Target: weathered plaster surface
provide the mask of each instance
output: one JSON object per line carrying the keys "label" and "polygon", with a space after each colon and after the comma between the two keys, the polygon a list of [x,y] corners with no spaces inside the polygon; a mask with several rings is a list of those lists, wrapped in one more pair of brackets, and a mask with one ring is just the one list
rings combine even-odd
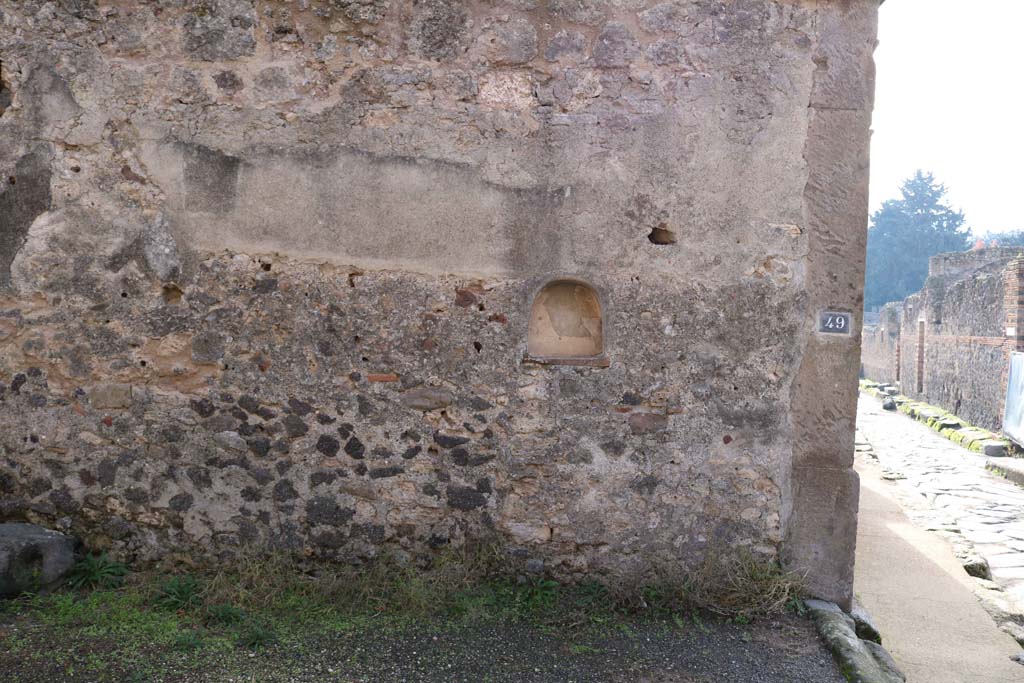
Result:
{"label": "weathered plaster surface", "polygon": [[[96,545],[147,560],[185,554],[230,555],[240,544],[273,543],[311,556],[355,559],[390,549],[418,558],[475,536],[495,536],[520,557],[543,559],[555,574],[633,576],[697,563],[708,550],[747,548],[809,572],[816,593],[842,601],[849,597],[856,489],[851,469],[857,340],[820,340],[813,331],[818,308],[860,309],[875,3],[869,0],[678,0],[666,2],[228,0],[0,2],[2,81],[11,98],[0,116],[0,170],[13,180],[0,190],[0,378],[4,382],[0,469],[1,514],[68,526]],[[590,283],[601,299],[606,367],[524,364],[532,295],[559,277]]]}

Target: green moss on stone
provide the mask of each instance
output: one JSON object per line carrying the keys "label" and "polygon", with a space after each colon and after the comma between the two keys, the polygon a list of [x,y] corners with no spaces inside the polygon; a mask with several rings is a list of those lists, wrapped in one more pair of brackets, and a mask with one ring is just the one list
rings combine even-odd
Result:
{"label": "green moss on stone", "polygon": [[[921,422],[944,437],[974,452],[984,452],[984,442],[993,440],[1006,443],[1009,451],[1011,443],[999,435],[972,425],[946,410],[918,401],[912,401],[906,397],[899,395],[891,397],[897,402],[897,410]],[[883,400],[890,397],[878,391],[871,382],[862,380],[861,387],[867,393]]]}

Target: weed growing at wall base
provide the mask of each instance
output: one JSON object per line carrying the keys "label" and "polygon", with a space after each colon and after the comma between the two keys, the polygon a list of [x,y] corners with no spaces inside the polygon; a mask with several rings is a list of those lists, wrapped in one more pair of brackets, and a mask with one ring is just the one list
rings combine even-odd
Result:
{"label": "weed growing at wall base", "polygon": [[94,555],[90,553],[85,555],[74,567],[68,580],[70,586],[77,589],[114,588],[122,585],[128,573],[128,568],[125,564],[111,560],[105,553]]}
{"label": "weed growing at wall base", "polygon": [[510,572],[497,546],[483,546],[444,554],[425,570],[386,556],[359,567],[328,566],[319,571],[302,571],[283,555],[241,557],[234,565],[206,577],[202,585],[192,584],[205,605],[233,606],[248,613],[280,615],[299,621],[388,614],[399,618],[438,615],[462,619],[489,618],[534,619],[567,623],[600,621],[610,614],[664,616],[680,611],[699,610],[730,618],[747,618],[782,612],[803,595],[803,578],[798,574],[783,571],[775,562],[746,553],[709,553],[697,569],[660,572],[657,578],[629,587],[619,584],[612,587],[593,580],[569,586],[538,575]]}
{"label": "weed growing at wall base", "polygon": [[539,575],[508,571],[507,558],[492,547],[483,547],[444,555],[428,568],[417,568],[386,556],[360,567],[297,565],[283,555],[247,556],[217,570],[170,576],[151,572],[134,573],[120,588],[96,588],[25,597],[8,607],[20,621],[20,639],[10,641],[11,655],[29,659],[40,657],[38,642],[55,642],[38,666],[55,667],[73,681],[82,673],[88,681],[166,681],[165,669],[188,671],[215,668],[226,676],[251,665],[252,657],[269,657],[263,665],[279,660],[278,652],[300,657],[340,638],[352,648],[345,656],[352,666],[372,666],[379,654],[353,645],[370,638],[420,638],[425,624],[436,633],[522,630],[564,639],[567,656],[582,658],[601,656],[606,638],[633,643],[645,629],[692,633],[704,638],[722,623],[740,629],[760,615],[777,613],[800,601],[800,580],[771,563],[750,556],[730,561],[711,559],[697,570],[673,579],[669,574],[633,590],[591,581],[570,586]]}
{"label": "weed growing at wall base", "polygon": [[156,607],[166,610],[186,610],[198,607],[201,603],[201,587],[199,579],[193,576],[175,576],[160,581],[156,587],[153,603]]}

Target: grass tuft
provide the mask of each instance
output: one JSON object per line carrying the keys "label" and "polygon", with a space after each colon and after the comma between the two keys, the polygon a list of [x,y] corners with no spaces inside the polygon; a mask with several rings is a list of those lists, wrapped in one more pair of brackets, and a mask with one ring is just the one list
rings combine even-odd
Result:
{"label": "grass tuft", "polygon": [[277,635],[274,629],[269,625],[257,620],[249,620],[240,625],[235,633],[235,641],[238,647],[253,650],[259,649],[274,643],[277,639]]}
{"label": "grass tuft", "polygon": [[201,586],[199,581],[195,576],[187,575],[183,576],[174,576],[161,581],[157,586],[153,599],[153,603],[157,608],[170,611],[181,611],[195,609],[201,605]]}
{"label": "grass tuft", "polygon": [[706,559],[701,570],[693,574],[690,583],[690,596],[697,606],[712,613],[731,618],[740,617],[749,618],[783,612],[789,605],[805,596],[804,577],[799,574],[782,570],[778,564],[745,552],[725,557],[710,554]]}
{"label": "grass tuft", "polygon": [[68,579],[68,584],[75,589],[110,589],[120,587],[124,581],[129,572],[127,565],[112,560],[103,552],[99,555],[87,554],[74,565]]}
{"label": "grass tuft", "polygon": [[207,607],[204,614],[204,622],[209,625],[220,626],[235,626],[245,621],[247,614],[239,608],[229,604],[214,604]]}
{"label": "grass tuft", "polygon": [[172,644],[172,648],[180,652],[191,652],[199,650],[203,648],[205,644],[204,639],[198,631],[190,629],[181,632],[175,636]]}

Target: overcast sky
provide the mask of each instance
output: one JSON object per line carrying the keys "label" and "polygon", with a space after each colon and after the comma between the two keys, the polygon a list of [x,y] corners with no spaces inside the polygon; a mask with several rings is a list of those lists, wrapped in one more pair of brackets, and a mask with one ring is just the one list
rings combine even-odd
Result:
{"label": "overcast sky", "polygon": [[871,199],[872,213],[885,200],[899,196],[899,185],[918,168],[931,171],[949,190],[949,203],[965,212],[967,221],[976,234],[1024,229],[1024,93],[1024,0],[887,0],[880,9],[879,44],[876,54],[877,89],[873,128]]}

